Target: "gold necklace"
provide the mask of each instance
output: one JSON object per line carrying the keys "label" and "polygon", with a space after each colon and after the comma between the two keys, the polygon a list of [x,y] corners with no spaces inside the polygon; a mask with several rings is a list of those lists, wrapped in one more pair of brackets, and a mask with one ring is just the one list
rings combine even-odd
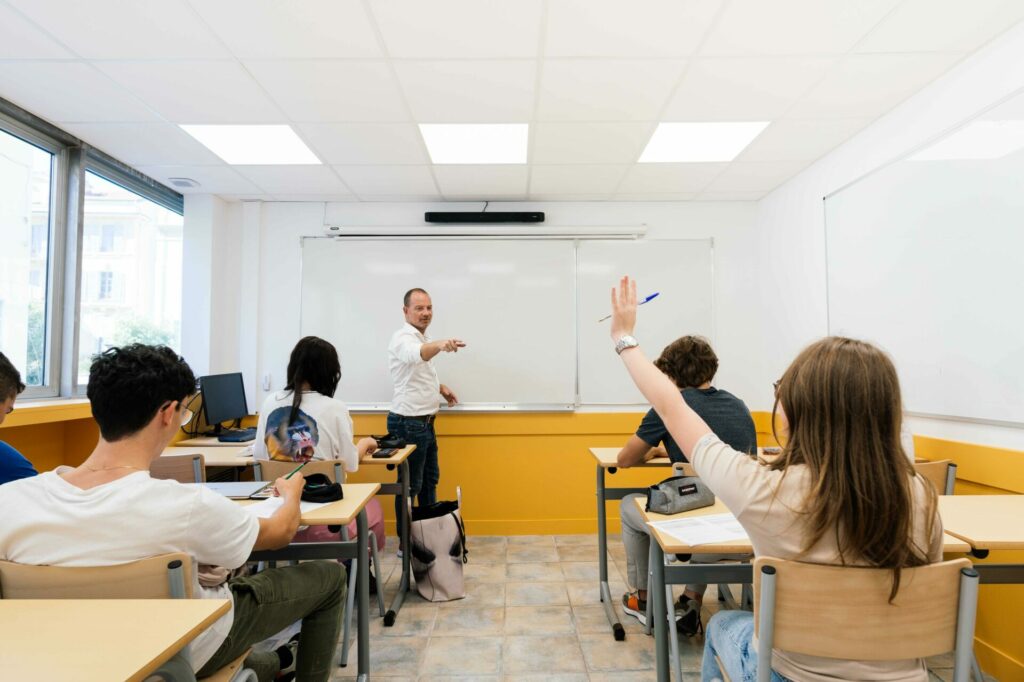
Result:
{"label": "gold necklace", "polygon": [[103,467],[97,468],[93,467],[83,464],[85,468],[91,471],[98,472],[127,468],[128,469],[133,469],[142,470],[141,468],[131,465],[123,465],[108,467]]}

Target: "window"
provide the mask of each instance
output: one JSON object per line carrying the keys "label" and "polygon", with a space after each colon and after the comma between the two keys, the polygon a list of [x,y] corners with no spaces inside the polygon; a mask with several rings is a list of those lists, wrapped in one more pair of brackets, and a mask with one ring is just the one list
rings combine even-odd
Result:
{"label": "window", "polygon": [[[0,129],[0,349],[20,371],[27,386],[38,389],[50,382],[48,360],[48,308],[51,304],[50,277],[50,244],[52,232],[51,203],[53,194],[54,152],[24,138]],[[40,394],[37,389],[29,394]]]}
{"label": "window", "polygon": [[172,211],[91,171],[85,172],[85,198],[79,331],[78,386],[86,385],[92,355],[113,346],[135,342],[166,345],[180,349],[183,216]]}

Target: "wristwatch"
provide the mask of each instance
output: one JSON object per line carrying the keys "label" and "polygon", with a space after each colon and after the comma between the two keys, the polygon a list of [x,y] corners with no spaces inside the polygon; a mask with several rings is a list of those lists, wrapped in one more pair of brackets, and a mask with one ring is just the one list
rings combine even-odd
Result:
{"label": "wristwatch", "polygon": [[625,350],[629,348],[639,347],[639,342],[634,336],[627,335],[620,338],[615,345],[615,350],[617,354],[621,354]]}

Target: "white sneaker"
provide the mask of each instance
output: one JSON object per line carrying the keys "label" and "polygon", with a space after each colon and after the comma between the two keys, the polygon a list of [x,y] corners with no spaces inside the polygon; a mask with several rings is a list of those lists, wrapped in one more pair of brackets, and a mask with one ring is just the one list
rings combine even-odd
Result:
{"label": "white sneaker", "polygon": [[403,553],[401,549],[398,549],[397,552],[397,558],[401,559],[403,557]]}

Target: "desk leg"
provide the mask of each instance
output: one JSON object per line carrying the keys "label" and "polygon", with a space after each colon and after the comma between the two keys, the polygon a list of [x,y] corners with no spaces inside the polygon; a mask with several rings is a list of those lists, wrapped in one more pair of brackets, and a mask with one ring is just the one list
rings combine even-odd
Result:
{"label": "desk leg", "polygon": [[357,639],[358,643],[358,676],[360,680],[368,680],[370,667],[369,600],[369,571],[365,569],[368,540],[368,524],[365,508],[357,515],[357,541],[356,548],[363,570],[357,571],[358,615]]}
{"label": "desk leg", "polygon": [[607,619],[612,628],[614,639],[622,642],[625,638],[625,631],[616,614],[610,590],[608,579],[607,546],[606,517],[606,502],[605,469],[598,464],[596,478],[599,567],[599,597],[603,604]]}
{"label": "desk leg", "polygon": [[667,613],[666,609],[664,553],[657,541],[652,538],[651,545],[651,582],[648,586],[648,597],[652,602],[652,615],[655,639],[656,669],[658,682],[670,682],[667,628]]}
{"label": "desk leg", "polygon": [[[401,545],[404,549],[402,555],[402,573],[399,587],[390,608],[384,618],[384,625],[389,627],[393,625],[402,606],[406,594],[411,588],[411,559],[410,528],[411,520],[408,461],[404,461],[399,466],[399,478],[401,482],[401,506],[405,513],[401,515],[399,532]],[[383,589],[383,585],[379,584],[377,589]]]}

